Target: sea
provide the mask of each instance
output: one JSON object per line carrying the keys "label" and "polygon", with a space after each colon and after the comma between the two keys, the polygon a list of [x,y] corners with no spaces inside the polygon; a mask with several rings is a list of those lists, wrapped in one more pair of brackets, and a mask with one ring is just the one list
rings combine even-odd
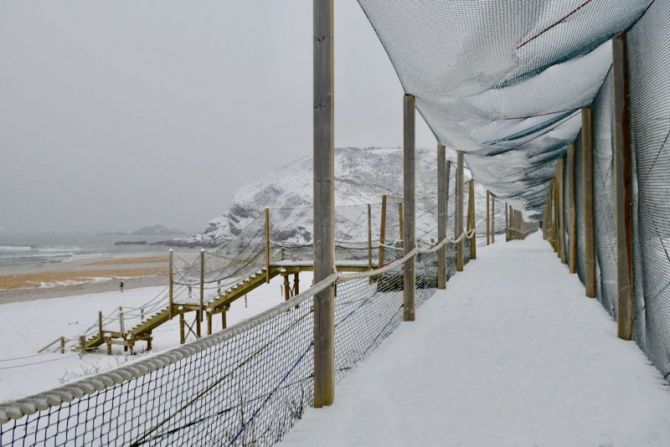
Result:
{"label": "sea", "polygon": [[[9,233],[3,230],[0,234],[0,273],[19,270],[24,271],[29,271],[37,267],[43,268],[51,265],[55,266],[78,261],[115,256],[120,257],[126,255],[147,255],[166,254],[170,248],[160,245],[150,245],[154,242],[172,239],[178,235],[137,235],[115,234],[77,233],[47,233],[43,234],[27,233]],[[147,242],[142,245],[117,245],[119,241]]]}

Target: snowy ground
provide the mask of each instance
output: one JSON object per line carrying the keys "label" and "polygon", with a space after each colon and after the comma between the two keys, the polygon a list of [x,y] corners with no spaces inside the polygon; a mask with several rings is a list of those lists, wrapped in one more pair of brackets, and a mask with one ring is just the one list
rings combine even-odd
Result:
{"label": "snowy ground", "polygon": [[[38,350],[60,336],[75,337],[81,334],[84,329],[96,321],[98,310],[106,314],[121,306],[138,307],[155,296],[164,287],[146,287],[128,290],[123,293],[117,291],[12,303],[0,305],[0,396],[0,403],[39,392],[146,357],[179,345],[178,319],[176,318],[154,331],[153,352],[132,356],[123,354],[121,346],[114,346],[116,355],[106,356],[104,347],[83,357],[74,352],[37,354]],[[248,295],[247,300],[241,299],[233,303],[227,317],[229,326],[252,316],[281,302],[283,298],[281,286],[283,277],[275,277],[270,284],[262,286]],[[300,275],[301,286],[306,289],[312,281],[312,274],[307,272]],[[214,331],[219,331],[221,327],[220,316],[216,315],[213,320]],[[142,350],[145,346],[141,343],[137,346]],[[203,332],[207,326],[203,323]]]}
{"label": "snowy ground", "polygon": [[501,243],[479,250],[479,259],[450,281],[447,292],[439,292],[419,309],[416,323],[405,323],[336,387],[336,404],[324,410],[310,409],[284,440],[284,445],[297,446],[656,446],[670,446],[670,388],[634,343],[616,339],[616,326],[597,301],[584,298],[584,290],[576,275],[570,275],[538,233],[523,242]]}

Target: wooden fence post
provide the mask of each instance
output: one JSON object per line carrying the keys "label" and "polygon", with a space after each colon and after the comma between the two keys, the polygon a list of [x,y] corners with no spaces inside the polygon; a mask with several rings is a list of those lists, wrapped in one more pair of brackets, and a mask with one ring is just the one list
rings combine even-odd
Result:
{"label": "wooden fence post", "polygon": [[505,206],[505,220],[506,238],[506,242],[510,242],[510,232],[509,211],[509,205],[506,201]]}
{"label": "wooden fence post", "polygon": [[174,254],[172,249],[170,249],[169,252],[168,280],[168,286],[169,292],[168,290],[169,298],[168,296],[169,302],[168,309],[169,319],[173,319],[174,305],[174,263],[173,258]]}
{"label": "wooden fence post", "polygon": [[486,190],[486,245],[491,245],[491,193]]}
{"label": "wooden fence post", "polygon": [[200,285],[199,308],[199,320],[202,321],[204,317],[204,295],[205,273],[205,250],[201,248],[200,257]]}
{"label": "wooden fence post", "polygon": [[563,263],[567,263],[567,260],[565,246],[565,208],[564,185],[564,158],[560,158],[557,163],[558,205],[559,212],[558,216],[559,220],[559,257]]}
{"label": "wooden fence post", "polygon": [[584,227],[584,248],[585,292],[586,296],[592,298],[596,298],[596,268],[595,253],[594,218],[594,207],[593,196],[594,192],[593,177],[593,142],[592,119],[592,109],[589,107],[582,107],[581,156],[582,178]]}
{"label": "wooden fence post", "polygon": [[398,208],[399,230],[399,237],[400,241],[404,241],[404,222],[403,203],[402,201],[398,203]]}
{"label": "wooden fence post", "polygon": [[614,113],[614,173],[616,196],[617,285],[618,294],[617,309],[618,337],[622,339],[631,340],[633,335],[633,277],[632,272],[633,210],[631,125],[629,93],[629,73],[626,34],[622,34],[613,39]]}
{"label": "wooden fence post", "polygon": [[62,336],[60,338],[60,353],[63,354],[65,353],[65,338],[66,337]]}
{"label": "wooden fence post", "polygon": [[569,244],[568,257],[568,264],[570,273],[577,273],[577,228],[576,213],[575,162],[575,145],[568,145],[567,160],[567,200]]}
{"label": "wooden fence post", "polygon": [[[404,97],[404,137],[403,160],[403,196],[404,206],[403,245],[405,256],[416,247],[415,222],[415,97],[407,93]],[[404,263],[403,294],[404,299],[403,316],[403,321],[415,321],[415,290],[416,286],[415,265],[415,256]]]}
{"label": "wooden fence post", "polygon": [[372,270],[373,266],[372,265],[372,221],[371,204],[367,204],[367,234],[368,238],[367,242],[368,246],[367,245],[368,255],[368,270]]}
{"label": "wooden fence post", "polygon": [[474,179],[470,179],[469,184],[468,216],[468,229],[473,231],[472,235],[470,239],[470,260],[477,260],[477,243],[476,226],[475,203],[475,184]]}
{"label": "wooden fence post", "polygon": [[[447,202],[448,198],[447,193],[446,154],[446,149],[444,145],[438,143],[437,148],[437,196],[438,206],[437,219],[438,243],[442,242],[446,237],[447,215]],[[437,285],[438,289],[445,289],[447,278],[446,251],[446,243],[437,252]]]}
{"label": "wooden fence post", "polygon": [[495,198],[492,193],[491,196],[491,244],[495,244]]}
{"label": "wooden fence post", "polygon": [[270,238],[270,209],[265,207],[265,223],[264,227],[265,237],[265,261],[266,279],[266,283],[270,283],[270,270],[271,256],[270,249],[271,251]]}
{"label": "wooden fence post", "polygon": [[380,220],[380,234],[379,239],[378,262],[378,267],[383,267],[385,260],[385,246],[386,238],[386,221],[387,199],[388,195],[382,195],[381,213]]}
{"label": "wooden fence post", "polygon": [[[314,134],[313,160],[314,164],[313,198],[314,216],[314,283],[318,283],[335,271],[334,254],[334,108],[333,98],[334,92],[333,0],[313,0],[313,70],[314,96],[313,100]],[[332,286],[314,296],[313,301],[314,325],[314,407],[318,408],[332,404],[334,400],[335,363],[334,358],[334,290]]]}
{"label": "wooden fence post", "polygon": [[[464,153],[459,151],[457,155],[456,186],[456,200],[455,237],[460,237],[464,230],[463,220],[464,190]],[[459,272],[463,271],[464,263],[464,238],[463,238],[457,243],[456,266],[456,270]]]}

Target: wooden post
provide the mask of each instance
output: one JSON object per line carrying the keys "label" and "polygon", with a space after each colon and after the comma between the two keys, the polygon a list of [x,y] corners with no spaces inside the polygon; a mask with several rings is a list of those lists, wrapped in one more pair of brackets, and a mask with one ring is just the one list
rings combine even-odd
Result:
{"label": "wooden post", "polygon": [[593,160],[593,142],[592,119],[592,109],[589,107],[582,107],[581,155],[583,201],[584,229],[584,248],[585,292],[586,296],[592,298],[596,298],[596,272],[595,249],[594,222],[594,209]]}
{"label": "wooden post", "polygon": [[506,242],[510,242],[510,234],[509,215],[509,206],[507,202],[505,204],[505,218],[506,238]]}
{"label": "wooden post", "polygon": [[121,305],[119,308],[119,320],[120,330],[121,334],[125,334],[125,325],[123,312],[123,308]]}
{"label": "wooden post", "polygon": [[491,195],[490,193],[491,199],[491,244],[495,244],[495,198],[492,193]]}
{"label": "wooden post", "polygon": [[103,337],[103,316],[101,311],[99,311],[98,314],[98,326],[99,338],[102,339]]}
{"label": "wooden post", "polygon": [[[438,143],[437,148],[437,202],[438,207],[437,218],[438,243],[442,242],[446,237],[447,216],[446,212],[448,199],[447,192],[448,184],[447,186],[446,163],[446,149],[444,145]],[[438,289],[445,289],[447,277],[446,252],[446,243],[437,252],[437,285]]]}
{"label": "wooden post", "polygon": [[630,108],[629,73],[626,34],[622,34],[613,39],[614,110],[614,173],[616,196],[617,285],[618,296],[617,309],[618,337],[627,340],[631,340],[633,335],[633,272],[632,265],[633,243],[633,211],[631,125]]}
{"label": "wooden post", "polygon": [[81,355],[86,353],[86,347],[85,336],[79,336],[79,347]]}
{"label": "wooden post", "polygon": [[229,308],[229,306],[226,306],[222,312],[221,317],[222,315],[222,329],[226,329],[227,327],[227,311]]}
{"label": "wooden post", "polygon": [[[314,146],[313,150],[314,170],[314,258],[314,282],[317,283],[334,272],[334,106],[333,99],[334,91],[333,0],[313,0],[314,38],[313,42],[314,90]],[[318,408],[332,404],[334,397],[335,364],[334,359],[334,287],[329,287],[323,291],[315,295],[313,300],[314,318],[314,407]]]}
{"label": "wooden post", "polygon": [[[403,102],[404,114],[403,173],[403,182],[404,222],[402,234],[404,251],[405,256],[416,247],[415,232],[415,96],[405,93]],[[403,310],[403,321],[415,321],[415,290],[416,286],[415,265],[415,256],[405,262],[403,268],[403,295],[404,299]]]}
{"label": "wooden post", "polygon": [[208,311],[207,314],[207,335],[211,335],[212,333],[212,313]]}
{"label": "wooden post", "polygon": [[169,302],[168,309],[169,319],[172,319],[173,315],[174,305],[174,284],[173,271],[174,267],[173,260],[173,256],[174,254],[172,249],[169,250],[168,283]]}
{"label": "wooden post", "polygon": [[265,260],[266,283],[270,283],[270,265],[271,261],[270,244],[270,212],[269,208],[265,208]]}
{"label": "wooden post", "polygon": [[567,259],[565,247],[565,231],[566,227],[565,220],[565,208],[564,185],[564,174],[565,158],[558,159],[557,170],[558,198],[559,207],[559,256],[562,263],[567,263]]}
{"label": "wooden post", "polygon": [[202,321],[204,317],[204,296],[205,274],[205,250],[201,248],[200,257],[200,285],[199,308],[199,321]]}
{"label": "wooden post", "polygon": [[196,325],[196,335],[199,339],[200,338],[202,334],[201,329],[201,324],[202,318],[200,314],[200,310],[196,311],[196,317],[195,321]]}
{"label": "wooden post", "polygon": [[470,179],[469,184],[469,190],[468,213],[468,224],[469,230],[474,231],[470,239],[470,260],[476,260],[477,256],[477,241],[476,230],[475,201],[475,186],[474,179]]}
{"label": "wooden post", "polygon": [[183,308],[181,307],[178,309],[179,317],[180,340],[180,344],[184,344],[185,342],[185,325]]}
{"label": "wooden post", "polygon": [[60,338],[60,353],[63,354],[65,353],[65,338],[66,337],[62,336]]}
{"label": "wooden post", "polygon": [[399,229],[399,237],[400,241],[404,241],[404,230],[403,209],[403,203],[402,201],[398,203],[398,209]]}
{"label": "wooden post", "polygon": [[559,253],[560,236],[559,217],[559,211],[558,188],[558,182],[557,178],[554,178],[552,186],[552,192],[553,226],[553,231],[554,249],[558,256]]}
{"label": "wooden post", "polygon": [[299,273],[297,272],[295,273],[294,274],[294,296],[295,296],[299,295],[300,291],[299,282]]}
{"label": "wooden post", "polygon": [[371,204],[367,204],[367,232],[368,238],[367,242],[368,256],[368,269],[372,271],[372,221]]}
{"label": "wooden post", "polygon": [[573,274],[577,272],[577,230],[576,211],[575,164],[575,145],[568,145],[567,160],[567,200],[569,244],[568,257],[569,272]]}
{"label": "wooden post", "polygon": [[386,240],[386,219],[387,199],[388,195],[382,195],[381,213],[380,226],[379,249],[378,254],[379,257],[378,262],[378,267],[382,267],[384,265],[385,257],[385,247],[384,247]]}
{"label": "wooden post", "polygon": [[289,275],[290,274],[286,273],[282,276],[284,277],[283,288],[285,301],[288,301],[290,298],[290,286]]}
{"label": "wooden post", "polygon": [[[459,238],[462,234],[464,230],[463,212],[464,198],[464,153],[459,151],[457,155],[456,184],[456,200],[455,237]],[[463,271],[464,265],[464,238],[463,238],[457,243],[456,270],[459,272]]]}
{"label": "wooden post", "polygon": [[486,246],[490,245],[491,227],[491,223],[490,202],[490,192],[486,190]]}

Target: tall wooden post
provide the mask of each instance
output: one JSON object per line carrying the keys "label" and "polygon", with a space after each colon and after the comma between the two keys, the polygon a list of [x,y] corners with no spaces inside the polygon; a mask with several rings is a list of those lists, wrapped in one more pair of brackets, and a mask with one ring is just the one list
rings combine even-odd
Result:
{"label": "tall wooden post", "polygon": [[121,334],[125,334],[125,324],[123,311],[123,307],[121,305],[119,308],[119,322],[120,332]]}
{"label": "tall wooden post", "polygon": [[[411,252],[416,247],[415,232],[415,97],[407,93],[404,97],[404,137],[403,160],[403,197],[404,205],[403,246],[405,255]],[[415,267],[415,256],[404,263],[403,296],[404,296],[403,321],[415,321],[415,290],[416,286]]]}
{"label": "tall wooden post", "polygon": [[616,37],[613,42],[614,110],[614,167],[616,198],[617,286],[618,293],[617,308],[618,336],[623,339],[628,340],[632,339],[633,333],[633,270],[632,265],[633,217],[632,162],[631,129],[628,54],[626,36],[623,34]]}
{"label": "tall wooden post", "polygon": [[174,267],[173,260],[173,256],[174,254],[172,249],[170,249],[169,252],[168,278],[168,298],[169,302],[168,309],[169,319],[172,319],[174,310],[174,282],[173,271]]}
{"label": "tall wooden post", "polygon": [[102,341],[104,335],[103,332],[103,316],[101,311],[99,311],[98,314],[98,327],[99,337]]}
{"label": "tall wooden post", "polygon": [[296,296],[300,294],[300,289],[299,272],[295,272],[297,273],[294,273],[294,285],[293,289],[294,293],[294,296]]}
{"label": "tall wooden post", "polygon": [[[463,210],[464,200],[464,157],[463,153],[459,151],[457,155],[456,184],[456,196],[455,237],[459,238],[462,234],[464,230]],[[460,272],[463,271],[464,263],[464,238],[463,238],[457,243],[456,266],[456,270]]]}
{"label": "tall wooden post", "polygon": [[367,245],[368,255],[368,269],[372,271],[372,219],[371,204],[367,204],[367,234],[368,238],[367,241],[368,247]]}
{"label": "tall wooden post", "polygon": [[382,195],[381,211],[380,222],[379,250],[378,251],[378,267],[383,267],[385,260],[385,247],[384,247],[386,240],[386,221],[387,199],[388,195]]}
{"label": "tall wooden post", "polygon": [[[333,59],[334,53],[333,36],[333,0],[313,0],[314,38],[313,42],[314,122],[314,147],[313,151],[314,169],[314,280],[316,284],[334,272],[334,101],[334,68]],[[334,397],[334,380],[335,376],[334,357],[334,291],[332,286],[314,296],[314,406],[318,408],[332,404]]]}
{"label": "tall wooden post", "polygon": [[270,283],[270,270],[271,256],[270,249],[271,251],[270,236],[270,212],[269,208],[265,208],[264,214],[265,218],[264,232],[265,234],[265,263],[266,283]]}
{"label": "tall wooden post", "polygon": [[509,206],[507,202],[505,204],[505,218],[506,238],[506,242],[510,242],[510,234],[509,215]]}
{"label": "tall wooden post", "polygon": [[558,191],[559,213],[559,256],[562,263],[567,263],[566,249],[565,244],[565,233],[566,229],[565,214],[565,209],[564,178],[565,158],[558,159],[557,170]]}
{"label": "tall wooden post", "polygon": [[185,327],[184,312],[182,307],[181,306],[178,310],[179,314],[179,319],[180,339],[180,344],[184,344],[186,339],[185,332]]}
{"label": "tall wooden post", "polygon": [[283,275],[284,279],[283,285],[284,297],[285,301],[288,301],[290,298],[290,292],[291,288],[290,287],[289,275],[290,274],[286,273]]}
{"label": "tall wooden post", "polygon": [[200,322],[204,317],[204,295],[205,273],[205,250],[201,248],[200,257],[200,281],[199,312]]}
{"label": "tall wooden post", "polygon": [[558,191],[559,186],[557,177],[555,177],[552,186],[552,197],[553,225],[553,238],[555,251],[559,257],[560,243],[560,225],[559,216],[560,212],[559,208]]}
{"label": "tall wooden post", "polygon": [[495,244],[495,198],[492,193],[491,196],[491,244]]}
{"label": "tall wooden post", "polygon": [[584,228],[584,248],[585,292],[586,296],[592,298],[596,298],[596,272],[595,249],[594,222],[594,208],[593,159],[593,142],[592,119],[592,109],[589,107],[582,107],[581,155],[583,202]]}
{"label": "tall wooden post", "polygon": [[[446,212],[447,204],[447,196],[446,153],[446,149],[444,145],[438,143],[437,148],[437,188],[437,219],[438,243],[443,241],[446,237],[447,216]],[[446,289],[447,268],[446,263],[446,243],[437,252],[437,285],[438,289]]]}
{"label": "tall wooden post", "polygon": [[491,245],[491,193],[486,190],[486,245]]}
{"label": "tall wooden post", "polygon": [[568,261],[569,271],[573,274],[577,272],[577,225],[576,216],[575,165],[575,145],[568,145],[567,160],[567,200],[569,244],[568,255]]}
{"label": "tall wooden post", "polygon": [[473,231],[470,241],[470,260],[476,260],[477,256],[477,239],[476,232],[475,199],[475,186],[474,179],[470,179],[469,184],[468,193],[469,191],[468,199],[468,229]]}
{"label": "tall wooden post", "polygon": [[402,201],[398,203],[398,211],[399,231],[399,235],[400,241],[404,241],[404,228],[403,207],[403,203]]}

